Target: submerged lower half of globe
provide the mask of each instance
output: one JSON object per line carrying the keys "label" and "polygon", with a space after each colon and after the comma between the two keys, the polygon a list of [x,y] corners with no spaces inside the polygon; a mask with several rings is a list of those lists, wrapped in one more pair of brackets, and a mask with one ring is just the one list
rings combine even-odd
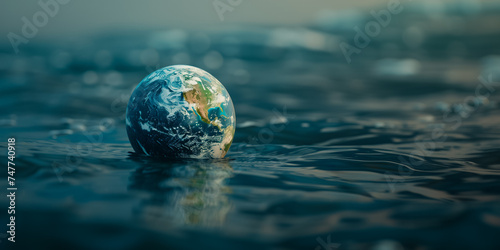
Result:
{"label": "submerged lower half of globe", "polygon": [[152,73],[142,80],[131,96],[127,107],[126,122],[127,133],[132,146],[137,153],[162,158],[223,158],[228,151],[233,139],[235,130],[235,114],[232,101],[226,89],[217,79],[205,71],[195,67],[182,65],[176,65],[160,69]]}

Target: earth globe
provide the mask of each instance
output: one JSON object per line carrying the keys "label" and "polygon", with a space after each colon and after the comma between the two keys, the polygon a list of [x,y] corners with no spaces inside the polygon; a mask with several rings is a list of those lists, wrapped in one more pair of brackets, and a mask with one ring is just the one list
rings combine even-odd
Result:
{"label": "earth globe", "polygon": [[174,65],[157,70],[144,78],[134,90],[128,102],[126,113],[126,128],[129,140],[136,153],[142,154],[154,157],[175,159],[182,158],[196,158],[200,159],[215,158],[223,158],[230,148],[235,132],[235,114],[232,100],[224,86],[214,77],[206,71],[195,67],[183,65]]}

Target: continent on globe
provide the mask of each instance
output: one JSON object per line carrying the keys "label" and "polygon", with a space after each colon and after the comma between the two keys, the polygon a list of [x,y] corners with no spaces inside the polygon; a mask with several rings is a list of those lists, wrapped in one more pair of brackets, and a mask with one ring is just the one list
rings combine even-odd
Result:
{"label": "continent on globe", "polygon": [[132,94],[128,103],[126,114],[126,127],[128,136],[132,146],[137,153],[155,157],[168,158],[223,158],[230,148],[235,132],[235,115],[232,101],[226,89],[217,79],[205,71],[195,67],[183,65],[176,65],[160,69],[152,73],[141,81]]}

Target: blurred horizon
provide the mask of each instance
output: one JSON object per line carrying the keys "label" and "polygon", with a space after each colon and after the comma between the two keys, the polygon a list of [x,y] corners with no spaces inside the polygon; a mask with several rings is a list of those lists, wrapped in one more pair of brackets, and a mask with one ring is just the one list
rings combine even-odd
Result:
{"label": "blurred horizon", "polygon": [[[53,17],[49,17],[47,24],[40,28],[34,39],[41,42],[46,42],[52,40],[71,40],[116,31],[121,32],[126,31],[172,29],[200,30],[241,24],[257,25],[293,26],[315,24],[324,12],[338,13],[341,19],[345,12],[369,15],[370,10],[379,10],[391,1],[385,0],[377,0],[353,2],[329,1],[313,1],[305,3],[299,0],[291,0],[287,1],[279,0],[270,2],[263,0],[246,1],[242,0],[234,6],[230,6],[228,0],[200,1],[189,0],[181,1],[164,1],[152,0],[137,2],[121,1],[115,0],[103,2],[91,1],[75,1],[67,0],[67,4],[61,5],[59,10]],[[20,35],[23,24],[22,18],[27,17],[30,21],[34,14],[42,9],[37,1],[29,2],[7,1],[0,12],[3,20],[0,24],[0,30],[4,35],[0,43],[8,45],[9,41],[6,36],[10,31]],[[447,8],[450,2],[456,3],[472,9],[476,8],[482,3],[490,3],[495,1],[487,0],[443,0],[441,1],[426,1],[412,2],[412,4],[425,5],[425,8]],[[222,21],[214,6],[214,2],[221,3],[220,8],[231,8],[225,10]],[[412,1],[409,0],[401,0],[401,5]]]}

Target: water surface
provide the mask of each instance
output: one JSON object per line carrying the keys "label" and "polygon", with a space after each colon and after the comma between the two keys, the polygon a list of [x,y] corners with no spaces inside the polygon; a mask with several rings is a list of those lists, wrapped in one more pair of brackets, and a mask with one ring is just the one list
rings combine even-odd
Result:
{"label": "water surface", "polygon": [[[298,28],[248,27],[210,31],[186,31],[174,30],[105,35],[73,44],[39,45],[19,55],[11,55],[7,45],[2,49],[0,73],[0,124],[3,140],[13,135],[17,142],[17,248],[23,249],[348,249],[500,249],[500,152],[499,113],[500,32],[485,29],[478,33],[471,27],[497,16],[448,14],[442,17],[459,31],[441,27],[425,28],[435,21],[423,14],[414,13],[399,17],[348,64],[338,45],[353,38],[353,31],[315,26]],[[125,131],[124,112],[131,91],[142,78],[159,67],[174,64],[189,64],[208,70],[223,83],[232,96],[237,116],[237,128],[233,145],[224,160],[202,160],[159,161],[133,153]],[[401,38],[401,34],[421,35],[420,42]],[[1,186],[7,186],[6,171],[1,171]],[[0,213],[1,222],[8,221],[7,213]],[[2,199],[0,206],[7,207],[6,199]],[[365,20],[351,20],[354,25]],[[416,18],[422,25],[414,26]],[[5,153],[6,142],[0,146]]]}

